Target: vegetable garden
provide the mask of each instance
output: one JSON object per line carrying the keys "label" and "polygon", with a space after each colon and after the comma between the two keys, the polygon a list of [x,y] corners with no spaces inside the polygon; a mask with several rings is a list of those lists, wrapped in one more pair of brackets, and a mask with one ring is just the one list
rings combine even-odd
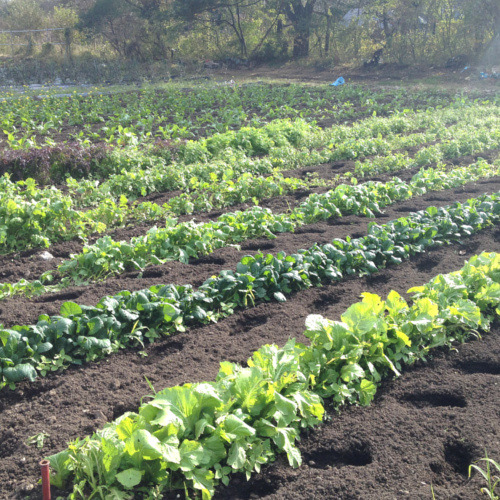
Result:
{"label": "vegetable garden", "polygon": [[499,459],[500,283],[500,119],[498,96],[452,96],[442,92],[372,91],[357,85],[338,88],[252,84],[247,86],[161,90],[65,97],[21,98],[10,96],[0,104],[3,129],[0,192],[0,497],[41,498],[38,462],[49,457],[53,497],[118,499],[141,498],[345,498],[477,498],[483,485],[478,473],[469,478],[469,465],[486,455]]}

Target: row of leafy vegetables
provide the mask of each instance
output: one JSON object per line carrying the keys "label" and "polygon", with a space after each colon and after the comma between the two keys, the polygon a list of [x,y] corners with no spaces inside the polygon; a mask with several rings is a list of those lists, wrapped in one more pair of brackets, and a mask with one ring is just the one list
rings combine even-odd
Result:
{"label": "row of leafy vegetables", "polygon": [[324,416],[324,398],[332,399],[336,407],[348,403],[370,404],[383,377],[397,375],[404,366],[426,357],[430,349],[462,342],[481,331],[487,331],[493,318],[500,314],[500,255],[485,253],[472,258],[460,271],[438,276],[425,285],[408,290],[414,295],[409,303],[393,290],[384,301],[376,294],[364,293],[362,301],[349,307],[337,322],[315,315],[307,317],[305,335],[311,342],[307,346],[291,340],[283,347],[267,345],[254,352],[245,366],[223,361],[215,382],[205,382],[168,388],[156,393],[151,401],[142,404],[138,411],[126,413],[90,437],[70,443],[68,449],[49,457],[53,471],[52,484],[61,488],[72,482],[72,498],[95,496],[101,498],[158,498],[169,489],[194,490],[210,500],[218,483],[228,484],[231,473],[242,472],[249,476],[264,465],[273,461],[279,453],[285,453],[291,466],[301,465],[301,454],[296,444],[301,431],[319,424]]}
{"label": "row of leafy vegetables", "polygon": [[187,325],[215,321],[231,314],[238,308],[248,307],[262,300],[285,301],[288,294],[355,273],[362,275],[375,272],[390,264],[397,264],[413,255],[429,248],[455,242],[500,220],[500,192],[440,208],[431,207],[383,225],[370,224],[367,236],[354,239],[334,239],[331,243],[310,248],[288,256],[283,251],[276,255],[260,253],[242,258],[235,271],[226,270],[208,279],[197,289],[189,285],[165,285],[135,292],[125,291],[104,298],[95,306],[81,306],[72,302],[63,303],[59,316],[41,315],[35,325],[15,326],[9,329],[0,328],[0,387],[11,386],[24,379],[34,380],[37,376],[74,364],[95,360],[125,347],[143,345],[165,334],[185,330]]}
{"label": "row of leafy vegetables", "polygon": [[[258,126],[277,118],[305,117],[309,120],[330,118],[337,123],[354,120],[374,114],[383,115],[407,109],[449,105],[451,97],[443,93],[409,92],[392,89],[378,92],[355,85],[344,86],[333,92],[331,87],[315,88],[302,85],[275,85],[245,84],[237,87],[199,86],[189,90],[175,88],[109,93],[109,89],[90,89],[87,95],[56,96],[47,88],[40,99],[18,98],[11,94],[0,102],[1,119],[0,140],[12,150],[39,148],[45,145],[54,146],[53,133],[57,131],[60,144],[62,138],[87,147],[92,142],[104,143],[120,146],[140,143],[142,147],[158,138],[165,140],[184,139],[240,127],[244,125]],[[454,100],[457,105],[468,100],[461,95]],[[50,178],[58,182],[58,169]]]}
{"label": "row of leafy vegetables", "polygon": [[373,217],[388,205],[433,191],[455,188],[469,183],[499,175],[500,171],[500,160],[493,165],[481,160],[470,165],[449,170],[442,166],[420,170],[408,183],[396,178],[386,183],[371,181],[361,184],[341,184],[326,193],[312,194],[298,206],[288,213],[275,214],[269,209],[254,207],[243,211],[222,214],[215,222],[197,223],[191,221],[177,224],[175,219],[167,222],[164,228],[153,227],[144,235],[135,237],[128,241],[116,241],[110,235],[99,239],[94,244],[84,246],[82,252],[61,263],[56,270],[48,270],[37,279],[30,281],[23,279],[16,283],[0,284],[0,300],[17,294],[38,295],[48,292],[59,291],[69,286],[103,278],[131,270],[144,270],[147,266],[162,264],[173,259],[187,264],[190,259],[209,254],[218,248],[239,243],[252,238],[262,237],[275,238],[277,233],[292,232],[298,227],[334,217],[341,217],[349,214]]}
{"label": "row of leafy vegetables", "polygon": [[[439,161],[498,147],[500,140],[498,129],[498,113],[495,106],[471,104],[460,109],[435,110],[431,112],[402,114],[387,118],[373,118],[354,125],[323,130],[302,120],[290,121],[277,120],[261,128],[244,128],[236,132],[228,132],[198,141],[191,141],[181,146],[179,161],[169,164],[159,156],[149,155],[137,150],[118,151],[105,181],[68,179],[63,190],[53,187],[39,189],[33,179],[13,183],[8,176],[0,177],[0,253],[42,246],[49,247],[52,243],[77,237],[86,238],[92,234],[136,220],[156,220],[198,210],[208,210],[255,198],[259,199],[276,194],[276,190],[289,191],[301,183],[280,176],[278,171],[340,159],[354,159],[422,145],[434,141],[439,142],[419,152],[408,165],[423,166]],[[162,206],[152,202],[130,203],[139,196],[176,189],[185,191]],[[401,165],[402,159],[399,155],[396,162],[378,161],[377,168],[386,170]],[[356,168],[361,175],[374,173],[374,168],[360,163]],[[275,179],[267,181],[255,176],[274,174]]]}

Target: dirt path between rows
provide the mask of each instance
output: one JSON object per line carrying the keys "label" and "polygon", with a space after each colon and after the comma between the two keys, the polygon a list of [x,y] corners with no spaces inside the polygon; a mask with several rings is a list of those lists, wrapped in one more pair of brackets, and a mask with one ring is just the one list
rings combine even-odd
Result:
{"label": "dirt path between rows", "polygon": [[207,256],[192,260],[188,265],[174,260],[162,265],[148,267],[142,274],[136,271],[126,273],[91,285],[70,287],[59,293],[47,294],[31,299],[20,296],[0,302],[0,323],[8,327],[17,324],[34,324],[41,314],[57,315],[62,304],[69,300],[85,305],[94,305],[104,296],[113,295],[123,290],[137,291],[155,285],[167,283],[201,285],[205,279],[225,269],[234,269],[244,255],[253,254],[260,250],[269,253],[275,253],[281,251],[291,254],[302,248],[309,248],[314,242],[321,244],[329,242],[335,238],[356,237],[365,236],[369,222],[384,223],[426,208],[432,205],[440,207],[451,204],[457,201],[462,202],[486,192],[491,193],[500,191],[500,176],[465,185],[456,189],[433,192],[398,203],[386,208],[384,212],[375,219],[359,216],[350,216],[335,218],[298,228],[294,233],[281,233],[274,239],[260,238],[243,242],[240,251],[233,247],[224,247]]}
{"label": "dirt path between rows", "polygon": [[[403,294],[408,288],[424,283],[439,273],[452,271],[461,267],[466,259],[483,250],[500,251],[500,228],[496,227],[478,233],[459,244],[430,251],[400,265],[363,278],[354,277],[324,287],[307,290],[293,296],[286,303],[263,303],[252,309],[239,312],[217,324],[188,329],[186,333],[164,339],[145,349],[147,357],[143,357],[136,351],[125,351],[97,363],[72,368],[32,383],[21,383],[16,391],[3,390],[0,394],[0,456],[3,465],[0,471],[0,498],[10,498],[35,490],[33,498],[39,498],[39,491],[35,485],[39,475],[37,463],[42,457],[64,449],[68,440],[87,435],[128,410],[136,409],[142,397],[151,392],[144,377],[148,378],[157,389],[185,383],[214,379],[221,360],[245,362],[251,353],[265,343],[283,344],[292,336],[303,342],[304,321],[308,314],[319,313],[334,319],[359,298],[361,292],[366,291],[384,296],[393,288]],[[475,426],[494,451],[498,438],[494,424],[498,425],[498,412],[494,422],[490,422],[487,411],[476,411]],[[405,477],[396,466],[383,468],[387,484],[397,483],[399,488],[414,492],[414,483],[405,486]],[[27,438],[43,431],[49,435],[42,450],[25,445]],[[398,425],[421,426],[419,415],[413,409],[403,414]],[[314,477],[315,471],[311,477],[318,490],[312,495],[300,493],[308,498],[333,498],[329,491],[320,492],[321,481]],[[480,404],[485,399],[498,407],[498,389],[491,387],[489,392],[482,390]],[[362,490],[349,488],[347,479],[344,487],[352,492],[343,498],[394,498],[378,496],[364,496]],[[367,471],[370,480],[364,491],[386,491]],[[421,432],[411,431],[406,437],[421,441]],[[342,446],[350,446],[354,438],[353,433],[350,440],[343,439]],[[376,452],[371,450],[372,462],[379,464]],[[467,404],[472,412],[475,402],[468,400]],[[419,463],[419,454],[408,463]],[[358,416],[358,425],[362,428],[364,419]],[[322,462],[315,456],[305,461]],[[443,465],[443,478],[447,478],[447,468]],[[321,468],[308,465],[312,470],[321,472]],[[398,426],[387,427],[397,434]],[[495,348],[486,349],[495,357]],[[473,391],[468,390],[464,392],[469,398]],[[297,472],[308,474],[306,467]],[[474,444],[481,449],[482,440]],[[483,346],[480,341],[470,346]],[[370,449],[376,450],[374,441]],[[403,456],[401,463],[408,464]],[[400,444],[395,449],[403,451]]]}

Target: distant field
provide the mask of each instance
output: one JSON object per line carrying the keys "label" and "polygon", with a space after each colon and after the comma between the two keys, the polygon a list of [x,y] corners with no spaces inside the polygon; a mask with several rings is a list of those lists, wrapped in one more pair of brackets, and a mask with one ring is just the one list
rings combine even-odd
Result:
{"label": "distant field", "polygon": [[[500,251],[500,100],[498,96],[468,97],[443,91],[378,90],[362,85],[329,86],[265,84],[217,85],[212,82],[185,88],[179,86],[110,92],[97,88],[62,96],[57,88],[41,96],[7,94],[0,104],[0,381],[0,457],[0,497],[40,498],[38,460],[52,455],[53,494],[101,498],[173,498],[185,489],[196,498],[431,498],[431,483],[437,498],[474,498],[482,485],[479,477],[467,480],[468,464],[498,450],[499,363],[498,300],[500,257],[475,255]],[[461,273],[420,291],[421,298],[406,291],[461,268],[468,259],[474,259]],[[344,323],[326,323],[313,314]]]}

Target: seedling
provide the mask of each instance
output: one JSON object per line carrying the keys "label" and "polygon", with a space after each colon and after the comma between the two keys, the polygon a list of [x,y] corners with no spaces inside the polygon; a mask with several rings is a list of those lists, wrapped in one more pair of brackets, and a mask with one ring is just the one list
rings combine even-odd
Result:
{"label": "seedling", "polygon": [[48,436],[49,438],[49,434],[45,433],[43,431],[39,433],[32,436],[27,439],[27,445],[29,446],[36,445],[36,447],[40,449],[44,447],[44,441]]}
{"label": "seedling", "polygon": [[[488,496],[489,500],[499,500],[500,497],[495,491],[500,482],[500,464],[488,457],[486,450],[485,453],[485,457],[476,462],[477,463],[469,465],[469,478],[471,477],[473,469],[480,473],[487,483],[488,487],[482,487],[480,491]],[[486,469],[483,469],[476,464],[480,462],[486,462]],[[493,475],[496,469],[497,474]]]}

